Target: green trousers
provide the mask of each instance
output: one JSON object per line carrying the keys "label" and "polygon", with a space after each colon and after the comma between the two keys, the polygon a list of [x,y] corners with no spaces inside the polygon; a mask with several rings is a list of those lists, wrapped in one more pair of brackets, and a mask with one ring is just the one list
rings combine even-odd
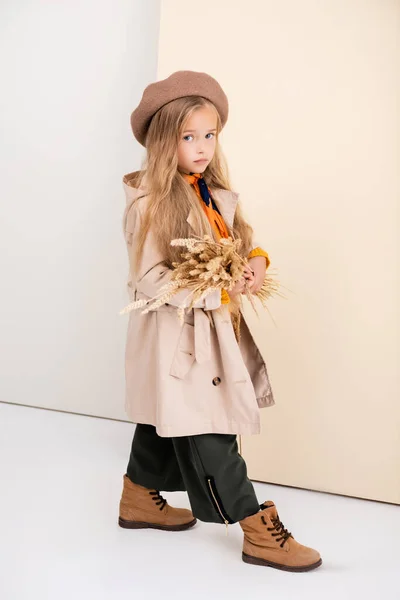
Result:
{"label": "green trousers", "polygon": [[224,434],[206,434],[177,437],[159,437],[154,426],[146,424],[137,424],[133,439],[127,471],[127,475],[131,481],[140,485],[160,491],[187,491],[193,515],[201,521],[221,523],[235,523],[259,511],[260,507],[252,484],[247,475],[246,463],[239,453],[236,435]]}

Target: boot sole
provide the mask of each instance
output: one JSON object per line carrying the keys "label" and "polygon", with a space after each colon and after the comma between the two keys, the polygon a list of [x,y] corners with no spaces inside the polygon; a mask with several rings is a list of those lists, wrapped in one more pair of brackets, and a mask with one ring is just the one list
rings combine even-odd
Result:
{"label": "boot sole", "polygon": [[318,567],[322,564],[322,559],[310,565],[300,566],[288,566],[276,563],[252,556],[248,555],[243,552],[242,555],[242,559],[245,563],[261,566],[267,566],[281,570],[289,571],[294,572],[304,572],[312,570]]}
{"label": "boot sole", "polygon": [[119,517],[119,526],[126,529],[142,529],[149,528],[162,530],[169,531],[181,531],[186,530],[192,527],[197,523],[197,519],[195,517],[191,522],[178,525],[165,525],[143,522],[129,521]]}

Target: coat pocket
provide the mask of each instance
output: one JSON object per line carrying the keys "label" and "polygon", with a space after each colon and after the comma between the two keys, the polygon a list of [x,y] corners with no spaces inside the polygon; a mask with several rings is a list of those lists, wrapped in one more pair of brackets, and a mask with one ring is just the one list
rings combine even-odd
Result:
{"label": "coat pocket", "polygon": [[195,346],[194,325],[185,322],[182,327],[178,343],[173,358],[170,370],[170,375],[182,379],[186,376],[192,365],[195,360]]}

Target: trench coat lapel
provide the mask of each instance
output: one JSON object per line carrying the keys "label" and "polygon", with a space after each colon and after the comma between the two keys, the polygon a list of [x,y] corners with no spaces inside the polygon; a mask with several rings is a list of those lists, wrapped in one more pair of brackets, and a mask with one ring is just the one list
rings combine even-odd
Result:
{"label": "trench coat lapel", "polygon": [[[236,207],[238,202],[239,194],[232,191],[221,189],[217,189],[211,188],[211,194],[225,222],[229,229],[232,229]],[[187,221],[194,230],[195,225],[194,212],[192,208],[187,216]]]}
{"label": "trench coat lapel", "polygon": [[239,197],[238,193],[232,191],[221,189],[212,189],[211,193],[220,212],[225,222],[229,229],[232,229],[237,205]]}

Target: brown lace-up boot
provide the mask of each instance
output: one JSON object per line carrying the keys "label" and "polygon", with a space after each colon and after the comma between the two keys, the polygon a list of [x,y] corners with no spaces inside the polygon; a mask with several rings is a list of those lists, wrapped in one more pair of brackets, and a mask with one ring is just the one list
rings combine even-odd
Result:
{"label": "brown lace-up boot", "polygon": [[315,550],[299,543],[293,538],[292,534],[285,529],[279,517],[275,504],[271,500],[260,505],[261,511],[246,518],[239,522],[244,532],[244,538],[242,558],[244,562],[257,565],[274,567],[278,569],[297,572],[308,571],[316,568],[323,563],[319,553]]}
{"label": "brown lace-up boot", "polygon": [[193,526],[197,522],[190,510],[171,507],[157,490],[146,488],[134,483],[124,474],[123,483],[123,490],[120,502],[119,525],[124,528],[132,529],[151,528],[172,531],[179,531],[187,529]]}

